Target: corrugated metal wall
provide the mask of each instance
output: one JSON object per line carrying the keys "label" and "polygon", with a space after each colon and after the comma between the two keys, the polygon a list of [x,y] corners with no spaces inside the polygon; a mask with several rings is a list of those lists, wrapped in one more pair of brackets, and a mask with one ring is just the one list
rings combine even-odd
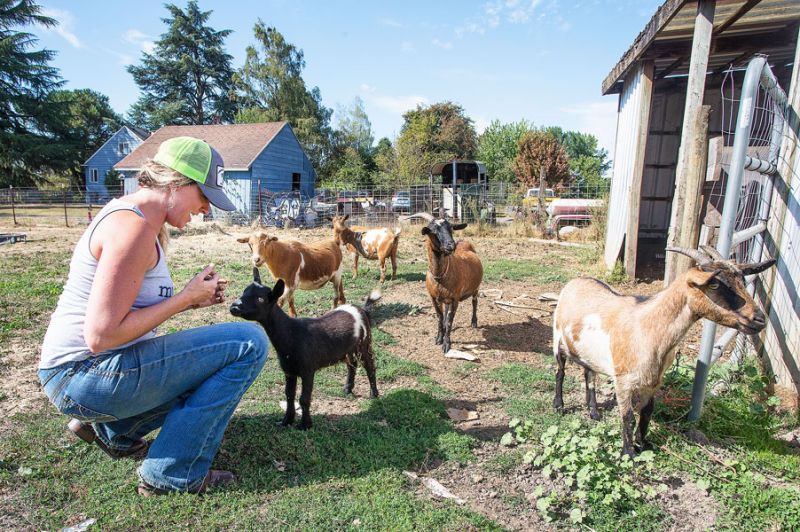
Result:
{"label": "corrugated metal wall", "polygon": [[619,100],[617,127],[611,190],[609,199],[608,220],[605,249],[605,263],[609,269],[613,267],[620,254],[629,214],[628,195],[632,177],[637,141],[639,137],[640,117],[643,98],[643,81],[644,71],[643,67],[640,63],[636,70],[626,78]]}

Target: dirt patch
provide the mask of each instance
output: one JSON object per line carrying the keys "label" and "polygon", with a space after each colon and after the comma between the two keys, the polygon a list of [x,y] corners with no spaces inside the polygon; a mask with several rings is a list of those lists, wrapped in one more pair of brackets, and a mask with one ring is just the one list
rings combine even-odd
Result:
{"label": "dirt patch", "polygon": [[[414,265],[416,273],[425,269],[426,257],[418,226],[404,229],[400,242],[399,272],[408,282],[386,285],[381,305],[409,304],[415,311],[380,322],[378,326],[398,340],[386,349],[395,356],[421,363],[430,377],[447,392],[446,406],[477,411],[478,419],[457,423],[456,428],[476,437],[481,442],[474,451],[477,462],[464,467],[454,463],[428,464],[425,473],[440,481],[472,508],[512,530],[552,529],[537,515],[532,494],[539,476],[520,466],[502,473],[483,466],[502,451],[497,442],[510,421],[504,410],[505,392],[486,374],[507,363],[520,363],[553,372],[551,317],[554,306],[537,298],[545,292],[559,293],[562,283],[537,283],[532,280],[484,281],[478,305],[478,328],[470,327],[471,304],[461,304],[456,314],[451,339],[453,348],[472,353],[480,359],[475,363],[445,358],[440,346],[435,345],[436,319],[421,273],[408,274],[408,265]],[[246,234],[249,229],[221,227],[210,224],[192,224],[184,234],[174,235],[169,248],[171,264],[200,268],[209,262],[240,261],[250,253],[245,245],[237,243],[234,237]],[[5,414],[44,408],[46,401],[35,374],[40,348],[21,337],[14,338],[0,371],[0,406]],[[585,270],[573,248],[542,244],[530,238],[490,237],[470,236],[484,262],[499,259],[552,261],[573,273]],[[714,525],[715,502],[692,483],[680,479],[664,497],[661,506],[672,515],[676,530],[705,529]],[[28,241],[2,251],[23,254],[46,250],[71,251],[85,227],[72,228],[44,227],[15,228],[28,234]],[[312,411],[315,415],[356,414],[362,407],[362,399],[368,395],[365,379],[356,380],[356,398],[316,397]],[[309,231],[291,230],[269,231],[275,236],[309,241],[331,237],[329,228]],[[622,293],[653,294],[662,288],[660,281],[619,286]],[[403,377],[380,386],[381,392],[417,386],[416,378]],[[583,408],[583,390],[579,385],[564,398],[569,408]],[[696,351],[701,328],[697,323],[683,347],[686,352]],[[359,275],[379,276],[376,261],[362,262]],[[613,396],[611,387],[600,387],[598,400],[608,406]],[[211,321],[229,321],[226,309],[220,308],[208,316]],[[568,365],[567,372],[582,381],[578,366]],[[352,258],[345,258],[345,269],[349,274]],[[420,496],[429,497],[427,489],[419,485]],[[8,425],[0,425],[0,433],[9,429]],[[498,301],[515,303],[506,306]]]}

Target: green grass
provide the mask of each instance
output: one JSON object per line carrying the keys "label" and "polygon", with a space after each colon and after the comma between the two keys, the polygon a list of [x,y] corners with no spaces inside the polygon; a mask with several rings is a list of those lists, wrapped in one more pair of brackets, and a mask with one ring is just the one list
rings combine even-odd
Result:
{"label": "green grass", "polygon": [[0,269],[3,273],[0,277],[0,346],[4,346],[11,337],[24,337],[27,330],[33,335],[32,342],[41,341],[49,316],[56,304],[66,278],[66,272],[70,255],[63,252],[41,252],[25,254],[0,254]]}
{"label": "green grass", "polygon": [[516,260],[504,259],[484,261],[484,281],[497,281],[530,279],[539,284],[545,284],[558,282],[565,283],[574,275],[564,267],[564,261],[559,257],[548,257],[548,261],[532,260]]}

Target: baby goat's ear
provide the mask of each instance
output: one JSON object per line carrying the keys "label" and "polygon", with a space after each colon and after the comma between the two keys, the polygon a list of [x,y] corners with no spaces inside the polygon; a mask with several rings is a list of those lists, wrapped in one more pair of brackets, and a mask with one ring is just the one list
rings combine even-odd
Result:
{"label": "baby goat's ear", "polygon": [[427,235],[431,233],[431,229],[427,226],[426,226],[422,228],[421,233],[423,235]]}
{"label": "baby goat's ear", "polygon": [[255,283],[261,284],[260,272],[259,271],[257,267],[253,267],[253,279]]}
{"label": "baby goat's ear", "polygon": [[249,243],[249,237],[239,237],[238,239],[237,237],[237,242],[242,243]]}
{"label": "baby goat's ear", "polygon": [[466,228],[468,224],[466,223],[463,223],[459,224],[455,224],[451,226],[452,230],[461,230]]}
{"label": "baby goat's ear", "polygon": [[272,290],[272,297],[276,300],[280,298],[283,294],[285,286],[284,280],[279,278]]}

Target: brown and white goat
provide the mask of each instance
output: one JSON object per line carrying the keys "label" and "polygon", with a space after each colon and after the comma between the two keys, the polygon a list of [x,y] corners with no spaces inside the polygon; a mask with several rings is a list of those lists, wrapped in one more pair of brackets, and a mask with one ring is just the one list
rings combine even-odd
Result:
{"label": "brown and white goat", "polygon": [[466,240],[454,241],[452,231],[466,228],[466,223],[452,224],[444,218],[436,219],[428,213],[418,213],[410,216],[423,218],[429,222],[422,230],[422,234],[428,238],[426,244],[429,266],[426,278],[426,286],[437,315],[438,325],[436,344],[441,344],[444,353],[449,352],[451,344],[450,337],[454,318],[459,302],[472,298],[472,314],[471,327],[477,328],[477,310],[479,289],[483,274],[482,264],[473,245]]}
{"label": "brown and white goat", "polygon": [[306,244],[293,240],[280,240],[262,231],[255,231],[249,237],[237,238],[238,242],[248,244],[252,252],[252,263],[256,268],[266,264],[274,280],[281,279],[285,282],[285,290],[278,304],[282,306],[287,300],[289,304],[289,315],[293,317],[297,316],[294,301],[294,293],[295,289],[310,290],[319,289],[329,282],[334,286],[333,308],[346,302],[342,282],[342,254],[339,245],[330,239]]}
{"label": "brown and white goat", "polygon": [[[563,410],[562,388],[565,362],[567,358],[584,367],[587,405],[591,419],[599,419],[594,382],[597,371],[614,379],[618,407],[622,422],[623,453],[632,457],[647,446],[646,435],[653,408],[653,396],[661,385],[663,376],[674,360],[676,347],[692,324],[702,317],[749,334],[756,334],[765,327],[765,316],[745,289],[744,276],[762,272],[774,264],[774,260],[751,264],[737,264],[724,258],[715,250],[704,246],[703,251],[679,248],[666,249],[690,256],[698,264],[681,275],[666,288],[652,297],[623,296],[598,279],[580,278],[572,280],[562,289],[553,319],[553,350],[557,363],[554,409]],[[634,442],[635,412],[640,414]]]}
{"label": "brown and white goat", "polygon": [[357,278],[359,255],[369,260],[379,260],[380,266],[380,282],[384,283],[385,279],[386,268],[385,264],[387,257],[391,259],[392,269],[392,280],[396,278],[397,264],[397,253],[401,229],[378,228],[361,231],[357,231],[349,227],[345,223],[349,215],[336,216],[332,218],[334,240],[340,245],[344,244],[347,250],[353,254],[353,278]]}

